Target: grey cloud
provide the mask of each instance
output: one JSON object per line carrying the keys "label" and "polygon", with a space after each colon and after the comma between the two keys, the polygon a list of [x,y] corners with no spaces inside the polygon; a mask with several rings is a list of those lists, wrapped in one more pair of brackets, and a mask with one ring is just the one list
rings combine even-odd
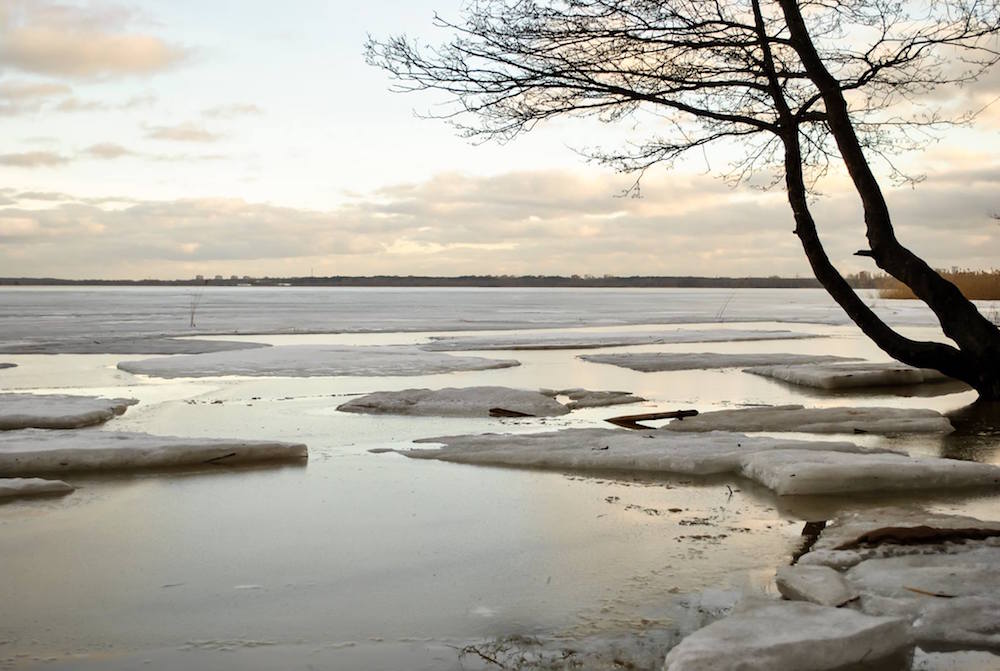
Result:
{"label": "grey cloud", "polygon": [[41,151],[32,151],[30,152],[12,153],[0,154],[0,165],[14,167],[30,168],[39,167],[46,167],[68,163],[70,159],[67,157],[53,152]]}

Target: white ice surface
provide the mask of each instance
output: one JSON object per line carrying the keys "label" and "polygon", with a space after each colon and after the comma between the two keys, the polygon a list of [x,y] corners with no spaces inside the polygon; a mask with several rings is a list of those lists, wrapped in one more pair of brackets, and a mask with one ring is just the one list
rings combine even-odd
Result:
{"label": "white ice surface", "polygon": [[999,487],[1000,483],[1000,467],[987,464],[938,458],[917,458],[891,453],[848,454],[834,451],[805,451],[796,449],[761,452],[744,457],[742,469],[743,475],[758,482],[782,495],[838,494],[871,491],[936,490]]}
{"label": "white ice surface", "polygon": [[300,460],[307,457],[307,447],[301,444],[272,441],[251,441],[211,438],[191,438],[96,430],[75,430],[59,431],[27,429],[0,433],[0,473],[7,475],[31,475],[42,473],[94,470],[119,470],[206,464],[224,465],[259,461],[282,460]]}
{"label": "white ice surface", "polygon": [[719,328],[708,330],[680,330],[648,332],[594,333],[540,333],[530,332],[511,335],[448,337],[435,338],[420,347],[429,351],[512,350],[575,349],[673,343],[718,342],[798,339],[817,337],[816,335],[782,330],[740,330]]}
{"label": "white ice surface", "polygon": [[848,363],[844,364],[814,364],[767,366],[747,368],[745,372],[784,381],[793,384],[830,390],[869,387],[908,385],[930,382],[945,381],[949,379],[938,371],[915,368],[898,363]]}
{"label": "white ice surface", "polygon": [[776,576],[776,584],[780,593],[789,600],[806,601],[824,606],[838,607],[857,598],[858,594],[850,585],[840,572],[828,567],[813,565],[793,565],[779,567]]}
{"label": "white ice surface", "polygon": [[570,400],[566,405],[570,410],[575,409],[595,407],[603,407],[640,402],[646,400],[625,391],[609,391],[591,390],[580,388],[572,388],[560,390],[541,389],[541,393],[551,396],[567,396]]}
{"label": "white ice surface", "polygon": [[501,408],[540,417],[561,415],[569,412],[569,408],[548,395],[533,391],[496,386],[480,386],[476,387],[432,389],[409,389],[400,391],[378,392],[353,399],[341,405],[336,409],[346,412],[432,416],[487,417],[491,408]]}
{"label": "white ice surface", "polygon": [[826,671],[865,661],[879,660],[906,648],[911,644],[907,620],[887,617],[872,617],[847,609],[825,607],[803,602],[779,602],[732,615],[697,631],[684,639],[667,654],[663,671]]}
{"label": "white ice surface", "polygon": [[56,394],[10,394],[0,394],[0,430],[7,430],[27,428],[67,429],[103,423],[118,415],[124,413],[127,407],[137,403],[136,399],[116,398],[112,399],[89,396],[79,396]]}
{"label": "white ice surface", "polygon": [[782,353],[738,353],[734,354],[716,353],[700,353],[630,352],[624,353],[581,355],[578,358],[591,362],[608,364],[643,372],[653,372],[706,369],[739,368],[758,366],[787,365],[797,365],[809,363],[827,363],[857,361],[857,358],[828,355],[813,355]]}
{"label": "white ice surface", "polygon": [[62,481],[37,478],[0,478],[0,499],[66,493],[74,491],[74,487]]}
{"label": "white ice surface", "polygon": [[444,444],[441,449],[414,449],[401,451],[405,456],[463,463],[563,469],[614,470],[702,475],[732,473],[757,481],[780,495],[799,494],[823,494],[889,490],[987,487],[1000,483],[1000,467],[942,459],[917,459],[896,453],[868,450],[846,442],[799,441],[722,432],[687,434],[673,432],[602,429],[568,429],[559,431],[533,434],[487,434],[429,438],[418,441]]}
{"label": "white ice surface", "polygon": [[812,433],[852,433],[859,432],[883,434],[912,433],[949,433],[954,430],[948,419],[936,411],[928,409],[912,409],[881,407],[849,407],[805,408],[799,404],[786,406],[739,408],[702,413],[696,416],[670,422],[663,428],[674,431],[696,432],[716,430],[746,432],[772,431],[776,432],[785,431]]}
{"label": "white ice surface", "polygon": [[302,377],[321,376],[406,376],[511,367],[519,365],[518,361],[434,353],[407,346],[291,345],[247,350],[167,357],[120,362],[117,367],[128,372],[161,377],[268,376]]}

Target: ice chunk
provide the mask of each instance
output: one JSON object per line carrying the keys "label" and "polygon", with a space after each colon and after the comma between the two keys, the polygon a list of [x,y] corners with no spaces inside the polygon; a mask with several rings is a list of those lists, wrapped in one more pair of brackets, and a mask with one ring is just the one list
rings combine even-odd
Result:
{"label": "ice chunk", "polygon": [[799,339],[819,337],[813,334],[795,332],[784,330],[741,330],[720,328],[709,330],[680,330],[650,332],[592,333],[566,332],[560,333],[525,333],[510,335],[450,337],[435,337],[421,348],[431,351],[506,350],[581,349],[651,344]]}
{"label": "ice chunk", "polygon": [[799,441],[721,432],[688,435],[669,432],[604,429],[566,429],[561,431],[527,434],[483,434],[421,439],[421,443],[442,443],[446,446],[439,449],[415,449],[402,451],[407,457],[433,459],[465,463],[574,469],[619,470],[702,475],[739,472],[744,458],[749,454],[770,450],[841,450],[860,453],[866,450],[851,443]]}
{"label": "ice chunk", "polygon": [[424,351],[415,347],[397,346],[291,345],[259,349],[159,358],[120,362],[117,367],[129,372],[162,377],[207,377],[232,375],[305,377],[314,376],[399,376],[422,375],[469,370],[480,370],[518,366],[518,361],[465,356],[458,356]]}
{"label": "ice chunk", "polygon": [[806,601],[825,606],[839,607],[857,598],[858,594],[838,571],[824,566],[795,565],[779,567],[776,576],[776,584],[780,593],[789,600]]}
{"label": "ice chunk", "polygon": [[667,424],[664,428],[673,431],[703,431],[718,430],[747,432],[770,431],[788,431],[814,433],[876,433],[883,434],[906,433],[949,433],[954,430],[948,419],[934,410],[878,407],[856,407],[806,408],[800,405],[730,409],[704,413]]}
{"label": "ice chunk", "polygon": [[978,463],[936,458],[917,458],[891,453],[846,454],[842,451],[805,451],[792,449],[766,451],[748,455],[743,460],[743,474],[782,495],[802,494],[806,495],[874,491],[926,490],[995,487],[1000,485],[1000,467]]}
{"label": "ice chunk", "polygon": [[597,391],[578,388],[560,390],[539,390],[544,394],[551,396],[567,396],[570,400],[566,407],[573,409],[596,407],[605,407],[615,405],[635,403],[646,400],[625,391]]}
{"label": "ice chunk", "polygon": [[62,481],[37,478],[0,478],[0,499],[31,496],[42,495],[64,494],[74,491],[74,487]]}
{"label": "ice chunk", "polygon": [[784,381],[794,384],[830,390],[916,384],[951,380],[938,371],[914,368],[900,363],[855,363],[853,364],[813,364],[766,366],[747,368],[745,372]]}
{"label": "ice chunk", "polygon": [[813,671],[830,670],[864,662],[876,663],[911,647],[908,624],[904,619],[868,616],[848,609],[830,608],[803,602],[778,602],[773,604],[734,614],[693,633],[669,652],[664,663],[664,671]]}
{"label": "ice chunk", "polygon": [[11,394],[0,394],[0,430],[7,430],[28,428],[67,429],[103,423],[117,415],[124,413],[128,406],[138,403],[137,399],[125,398],[110,399],[90,396],[79,396],[55,394]]}
{"label": "ice chunk", "polygon": [[31,475],[39,473],[97,470],[114,470],[209,464],[221,465],[272,460],[300,460],[307,457],[307,448],[304,444],[270,441],[249,441],[230,439],[176,437],[134,433],[93,430],[58,431],[26,429],[0,433],[0,472],[12,475]]}
{"label": "ice chunk", "polygon": [[522,390],[496,386],[435,389],[410,389],[398,391],[372,393],[349,401],[336,408],[345,412],[414,415],[476,417],[487,417],[491,408],[498,408],[534,416],[554,416],[569,413],[569,408],[548,395],[536,391]]}
{"label": "ice chunk", "polygon": [[58,353],[81,354],[191,354],[261,348],[270,346],[262,343],[243,341],[205,340],[164,337],[103,337],[99,335],[93,337],[81,338],[69,338],[62,340],[3,345],[0,349],[4,354],[47,354]]}
{"label": "ice chunk", "polygon": [[604,363],[643,372],[651,372],[708,369],[739,368],[756,366],[795,365],[810,363],[825,363],[857,361],[856,358],[827,355],[813,355],[782,353],[738,353],[734,354],[712,353],[700,353],[631,352],[627,353],[580,355],[580,359],[596,363]]}

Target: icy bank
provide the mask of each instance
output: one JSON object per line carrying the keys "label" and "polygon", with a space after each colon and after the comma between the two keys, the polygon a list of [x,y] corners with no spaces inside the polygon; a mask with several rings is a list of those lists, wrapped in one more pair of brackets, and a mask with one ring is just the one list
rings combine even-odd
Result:
{"label": "icy bank", "polygon": [[846,609],[829,608],[802,602],[777,602],[731,615],[697,631],[685,638],[668,653],[663,667],[665,671],[827,671],[865,662],[875,663],[911,646],[907,622],[899,618],[870,616]]}
{"label": "icy bank", "polygon": [[90,396],[80,396],[53,394],[0,394],[0,430],[8,430],[28,428],[61,429],[69,429],[102,423],[125,412],[128,406],[138,403],[137,399],[125,398],[110,399]]}
{"label": "icy bank", "polygon": [[62,481],[36,478],[0,478],[0,499],[45,495],[64,494],[74,491],[74,487]]}
{"label": "icy bank", "polygon": [[686,434],[663,431],[636,431],[605,429],[568,429],[559,431],[533,434],[482,434],[423,439],[416,442],[444,444],[440,449],[414,449],[401,451],[405,456],[462,463],[578,470],[609,470],[701,475],[733,473],[757,481],[780,495],[801,494],[826,494],[885,490],[970,488],[1000,486],[1000,466],[941,459],[919,459],[892,452],[870,450],[845,442],[799,441],[721,432]]}
{"label": "icy bank", "polygon": [[168,378],[183,377],[245,376],[274,376],[297,377],[324,376],[412,376],[472,370],[482,370],[518,366],[519,362],[512,360],[502,360],[428,352],[414,347],[400,346],[290,345],[257,349],[159,358],[120,362],[117,367],[128,372]]}
{"label": "icy bank", "polygon": [[83,354],[193,354],[269,347],[261,343],[236,341],[183,339],[168,337],[121,337],[105,338],[97,336],[83,339],[69,338],[64,340],[21,343],[7,343],[0,346],[0,352],[7,354],[53,354],[58,353]]}
{"label": "icy bank", "polygon": [[662,352],[644,353],[635,352],[608,354],[580,355],[579,358],[591,362],[608,364],[643,372],[656,372],[688,370],[735,368],[763,366],[812,364],[857,361],[855,358],[829,355],[811,355],[784,353],[766,353],[762,354],[746,353],[729,354],[717,353],[666,353]]}
{"label": "icy bank", "polygon": [[187,438],[134,433],[93,430],[59,431],[26,429],[0,433],[0,473],[8,475],[30,475],[41,473],[95,470],[121,470],[209,464],[223,465],[272,460],[301,460],[307,458],[307,447],[302,444],[272,441],[251,441],[209,438]]}
{"label": "icy bank", "polygon": [[677,330],[642,333],[632,332],[610,333],[524,333],[512,335],[445,337],[437,337],[420,347],[429,351],[510,350],[580,349],[653,344],[800,339],[818,337],[813,334],[795,332],[784,330],[737,330],[733,329],[689,330]]}
{"label": "icy bank", "polygon": [[744,372],[771,378],[799,385],[831,390],[870,387],[911,385],[929,382],[947,381],[951,379],[935,370],[913,368],[901,363],[856,363],[852,364],[814,364],[767,366],[746,368]]}
{"label": "icy bank", "polygon": [[494,386],[479,386],[477,387],[432,389],[410,389],[392,392],[377,392],[357,398],[340,405],[337,409],[345,412],[434,416],[487,417],[492,407],[538,417],[563,415],[569,412],[569,408],[548,395],[533,391]]}
{"label": "icy bank", "polygon": [[674,431],[698,432],[714,430],[748,432],[775,431],[817,433],[869,433],[886,434],[909,433],[949,433],[954,430],[948,419],[936,411],[928,409],[909,409],[878,407],[856,407],[806,408],[800,405],[742,408],[708,412],[669,423],[663,428]]}
{"label": "icy bank", "polygon": [[901,617],[912,623],[912,635],[917,643],[926,649],[982,648],[1000,651],[1000,522],[988,522],[968,517],[936,514],[921,510],[885,509],[848,515],[827,527],[811,551],[800,558],[798,569],[835,571],[859,598],[850,605],[868,614]]}

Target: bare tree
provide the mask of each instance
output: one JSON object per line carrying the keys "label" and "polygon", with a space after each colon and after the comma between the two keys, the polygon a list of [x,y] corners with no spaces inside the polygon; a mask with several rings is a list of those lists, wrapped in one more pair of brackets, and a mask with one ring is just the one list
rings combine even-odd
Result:
{"label": "bare tree", "polygon": [[[447,118],[469,136],[505,141],[534,128],[543,120],[566,115],[594,115],[607,123],[652,112],[665,135],[648,135],[625,147],[591,152],[597,160],[640,176],[651,166],[668,163],[692,149],[720,143],[741,148],[742,157],[726,175],[738,181],[776,169],[783,178],[799,238],[816,278],[866,335],[894,358],[915,366],[933,368],[973,386],[982,398],[1000,399],[1000,332],[962,293],[896,239],[888,207],[869,161],[883,159],[897,177],[890,155],[925,139],[927,132],[947,123],[916,102],[933,88],[972,81],[999,59],[1000,5],[997,1],[955,0],[910,3],[901,0],[475,0],[459,24],[435,18],[453,37],[441,47],[422,47],[404,36],[367,42],[367,60],[392,74],[400,91],[437,90],[450,94],[450,107],[431,116]],[[908,286],[934,312],[953,345],[905,338],[880,319],[850,287],[825,253],[810,206],[810,188],[833,164],[845,166],[863,206],[869,248],[859,253]]]}

